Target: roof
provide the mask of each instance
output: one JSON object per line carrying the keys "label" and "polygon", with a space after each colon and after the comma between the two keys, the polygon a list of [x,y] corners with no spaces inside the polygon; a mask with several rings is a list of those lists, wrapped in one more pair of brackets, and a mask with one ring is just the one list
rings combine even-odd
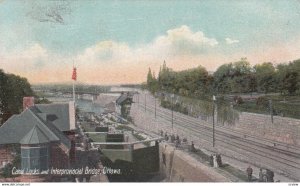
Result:
{"label": "roof", "polygon": [[124,103],[122,102],[124,102],[128,99],[130,99],[130,96],[126,93],[125,93],[121,94],[121,96],[116,100],[116,104],[120,105]]}
{"label": "roof", "polygon": [[[54,107],[50,104],[48,109],[46,105],[41,106],[44,108],[40,110],[40,105],[37,105],[25,110],[21,114],[13,116],[6,121],[0,128],[0,144],[35,144],[53,142],[60,142],[68,148],[72,147],[70,141],[56,125],[63,124],[64,126],[62,129],[68,125],[62,122],[67,122],[68,119],[59,118],[65,115],[61,114],[57,116],[54,113],[61,111],[64,113],[70,109],[63,105],[60,107],[65,109],[60,109],[56,106]],[[58,110],[55,112],[50,112],[49,114],[41,111],[51,111],[55,108]]]}
{"label": "roof", "polygon": [[68,131],[73,129],[70,124],[70,120],[69,103],[58,103],[54,104],[38,104],[30,108],[32,110],[37,113],[47,113],[47,119],[53,123],[60,131]]}
{"label": "roof", "polygon": [[39,125],[35,125],[34,128],[33,128],[21,139],[20,143],[23,144],[34,144],[49,143],[51,137],[56,137],[57,142],[59,139],[55,136],[53,136],[43,132],[38,126]]}

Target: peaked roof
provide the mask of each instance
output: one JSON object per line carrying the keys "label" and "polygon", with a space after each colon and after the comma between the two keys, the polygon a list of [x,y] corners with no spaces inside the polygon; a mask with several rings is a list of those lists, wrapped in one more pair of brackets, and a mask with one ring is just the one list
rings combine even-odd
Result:
{"label": "peaked roof", "polygon": [[27,145],[34,144],[49,143],[51,141],[50,138],[56,137],[56,141],[60,140],[55,136],[50,135],[46,133],[46,134],[37,126],[39,125],[35,125],[25,136],[21,139],[20,144],[29,144]]}
{"label": "peaked roof", "polygon": [[70,141],[51,121],[45,120],[45,117],[41,117],[41,112],[33,108],[29,108],[24,111],[19,115],[15,115],[5,122],[0,128],[0,144],[36,144],[41,143],[61,141],[67,148],[71,147]]}
{"label": "peaked roof", "polygon": [[116,101],[117,104],[119,105],[123,103],[125,101],[130,98],[128,94],[126,93],[121,94],[120,96]]}
{"label": "peaked roof", "polygon": [[30,109],[36,113],[46,113],[47,115],[47,119],[53,123],[60,131],[67,131],[71,130],[70,125],[69,107],[69,103],[58,103],[54,104],[37,104],[34,106],[30,108]]}

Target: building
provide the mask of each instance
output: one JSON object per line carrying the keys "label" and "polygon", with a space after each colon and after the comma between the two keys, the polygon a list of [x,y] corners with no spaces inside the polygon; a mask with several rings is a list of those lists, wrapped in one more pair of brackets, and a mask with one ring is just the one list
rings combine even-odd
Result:
{"label": "building", "polygon": [[[75,106],[74,102],[53,104],[36,104],[35,106],[33,98],[23,98],[23,105],[24,109],[22,113],[10,117],[0,128],[0,167],[3,166],[12,161],[19,151],[21,159],[21,170],[30,170],[35,169],[41,171],[47,170],[51,168],[70,168],[75,160]],[[28,181],[25,177],[26,173],[20,177],[21,181],[24,179]]]}
{"label": "building", "polygon": [[132,102],[133,96],[132,94],[128,93],[122,93],[118,99],[116,100],[116,104],[115,109],[116,107],[116,112],[122,116],[123,118],[127,118],[128,115],[129,117],[130,107]]}

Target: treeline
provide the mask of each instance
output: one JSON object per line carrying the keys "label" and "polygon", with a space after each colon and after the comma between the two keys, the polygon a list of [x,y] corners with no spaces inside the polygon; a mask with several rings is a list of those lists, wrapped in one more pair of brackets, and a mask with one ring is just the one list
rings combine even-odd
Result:
{"label": "treeline", "polygon": [[23,97],[28,96],[32,96],[36,97],[36,103],[47,102],[47,100],[43,99],[39,99],[34,93],[29,83],[26,78],[22,77],[12,74],[5,73],[1,68],[0,71],[0,125],[8,119],[11,115],[20,113],[22,111],[23,103]]}
{"label": "treeline", "polygon": [[166,66],[165,61],[159,71],[157,78],[150,68],[147,77],[147,87],[152,93],[160,91],[163,91],[189,97],[196,97],[198,98],[210,96],[214,94],[248,93],[258,92],[259,93],[280,93],[286,95],[294,95],[300,93],[300,59],[287,63],[276,65],[270,62],[268,62],[251,66],[245,57],[239,61],[222,65],[211,75],[204,67],[200,66],[195,68],[176,72]]}

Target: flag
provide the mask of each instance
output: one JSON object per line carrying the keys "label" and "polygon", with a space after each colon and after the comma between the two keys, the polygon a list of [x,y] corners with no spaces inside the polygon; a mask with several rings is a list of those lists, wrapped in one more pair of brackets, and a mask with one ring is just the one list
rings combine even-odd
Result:
{"label": "flag", "polygon": [[77,77],[77,74],[76,69],[77,68],[73,67],[72,79],[76,81]]}

